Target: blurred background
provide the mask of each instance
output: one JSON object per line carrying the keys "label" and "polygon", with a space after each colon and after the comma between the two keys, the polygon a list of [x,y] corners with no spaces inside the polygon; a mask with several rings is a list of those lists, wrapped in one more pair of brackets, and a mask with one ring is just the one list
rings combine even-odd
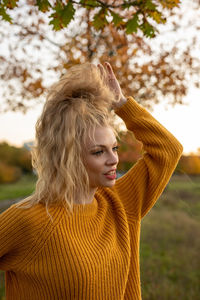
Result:
{"label": "blurred background", "polygon": [[[0,111],[0,213],[13,203],[33,193],[37,177],[31,165],[31,148],[34,144],[35,124],[41,112],[48,88],[62,76],[72,65],[89,61],[95,64],[106,61],[110,62],[119,81],[125,95],[131,95],[183,143],[184,152],[174,173],[161,198],[142,222],[141,249],[141,277],[143,300],[198,300],[200,293],[200,262],[199,258],[200,244],[198,237],[200,233],[200,120],[199,116],[200,108],[200,28],[199,24],[200,12],[200,0],[175,0],[165,1],[161,0],[109,1],[51,1],[16,0],[0,2],[0,94],[1,98]],[[121,138],[119,152],[120,161],[118,169],[119,176],[125,173],[142,156],[142,145],[131,133],[126,131],[120,119],[116,117],[116,125],[120,130]],[[5,299],[4,282],[4,274],[0,272],[0,300]]]}

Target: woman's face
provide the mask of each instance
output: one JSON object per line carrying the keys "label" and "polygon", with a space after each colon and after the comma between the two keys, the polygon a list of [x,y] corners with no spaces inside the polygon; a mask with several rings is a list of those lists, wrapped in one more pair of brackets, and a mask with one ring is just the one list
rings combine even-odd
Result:
{"label": "woman's face", "polygon": [[117,165],[119,160],[117,150],[118,150],[117,141],[115,135],[113,131],[110,127],[96,127],[94,134],[94,138],[95,142],[88,137],[86,141],[86,145],[84,153],[84,163],[89,176],[90,188],[95,189],[98,187],[111,187],[115,184],[116,176],[116,171]]}

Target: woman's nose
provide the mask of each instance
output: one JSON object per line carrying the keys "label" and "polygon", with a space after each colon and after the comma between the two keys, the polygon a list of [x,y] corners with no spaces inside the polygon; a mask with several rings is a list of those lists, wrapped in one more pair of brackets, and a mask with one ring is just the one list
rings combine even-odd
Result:
{"label": "woman's nose", "polygon": [[118,155],[117,153],[111,153],[109,156],[108,160],[107,158],[107,164],[110,165],[114,165],[118,164],[119,160]]}

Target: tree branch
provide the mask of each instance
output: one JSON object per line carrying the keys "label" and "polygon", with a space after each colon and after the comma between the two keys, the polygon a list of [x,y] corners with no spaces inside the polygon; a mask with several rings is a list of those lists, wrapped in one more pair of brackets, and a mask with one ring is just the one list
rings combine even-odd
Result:
{"label": "tree branch", "polygon": [[12,24],[20,27],[25,30],[26,30],[27,34],[34,35],[36,35],[47,41],[55,46],[59,47],[58,48],[62,47],[62,45],[55,42],[50,39],[42,34],[38,32],[34,31],[31,30],[21,24],[19,24],[15,22],[12,23]]}
{"label": "tree branch", "polygon": [[[112,4],[107,4],[100,0],[96,0],[97,3],[99,3],[99,6],[88,4],[86,4],[80,3],[74,0],[71,1],[71,2],[78,5],[83,6],[85,6],[95,8],[99,7],[110,8],[123,8],[126,3],[116,5]],[[128,4],[131,6],[140,6],[137,1],[134,1],[127,3]],[[113,2],[114,4],[114,1]]]}

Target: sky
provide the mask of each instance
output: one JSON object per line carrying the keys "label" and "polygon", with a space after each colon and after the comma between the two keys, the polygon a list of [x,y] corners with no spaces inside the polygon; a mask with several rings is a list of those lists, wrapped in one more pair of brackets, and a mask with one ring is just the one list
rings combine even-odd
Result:
{"label": "sky", "polygon": [[154,107],[153,116],[171,132],[182,144],[184,148],[184,154],[189,154],[191,153],[196,154],[200,148],[200,133],[199,135],[200,127],[200,116],[199,118],[200,110],[200,89],[192,89],[189,93],[185,99],[186,105],[177,105],[173,107],[168,107],[168,109],[162,104],[158,105]]}
{"label": "sky", "polygon": [[[153,116],[173,134],[182,144],[184,148],[184,154],[196,153],[198,148],[200,148],[200,140],[199,136],[200,126],[200,119],[199,115],[200,111],[200,90],[194,89],[189,91],[189,93],[185,99],[186,105],[177,105],[173,107],[169,106],[167,109],[163,103],[154,106],[154,110],[151,112]],[[42,104],[35,109],[30,110],[27,114],[13,112],[9,112],[4,114],[0,114],[0,142],[5,141],[13,145],[18,146],[22,146],[24,143],[29,142],[34,140],[35,132],[35,124],[40,114],[42,109]]]}

